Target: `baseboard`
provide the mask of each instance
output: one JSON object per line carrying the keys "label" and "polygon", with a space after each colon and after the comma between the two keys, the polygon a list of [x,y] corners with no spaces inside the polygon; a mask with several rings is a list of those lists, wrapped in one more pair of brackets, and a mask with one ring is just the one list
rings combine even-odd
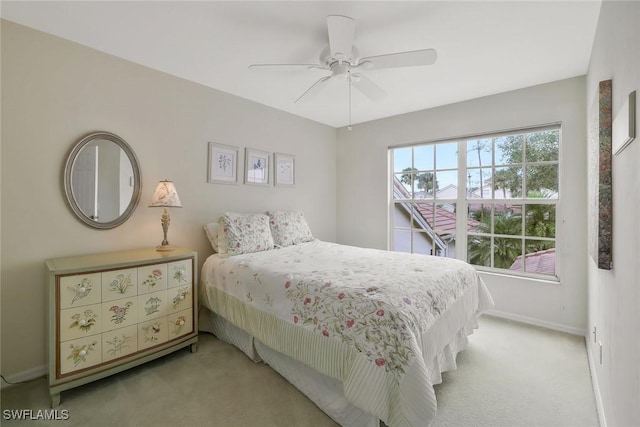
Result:
{"label": "baseboard", "polygon": [[596,405],[600,426],[601,427],[607,427],[606,418],[602,401],[602,398],[596,373],[596,367],[595,362],[592,356],[591,345],[588,340],[588,338],[584,338],[587,340],[586,344],[587,350],[588,362],[589,366]]}
{"label": "baseboard", "polygon": [[19,383],[30,381],[40,378],[47,375],[47,369],[45,365],[41,365],[12,375],[5,376],[6,380],[2,379],[1,384],[1,388],[3,389]]}
{"label": "baseboard", "polygon": [[484,312],[486,314],[496,317],[503,318],[545,328],[580,336],[586,336],[586,330],[581,328],[577,328],[552,322],[542,320],[526,316],[491,309]]}

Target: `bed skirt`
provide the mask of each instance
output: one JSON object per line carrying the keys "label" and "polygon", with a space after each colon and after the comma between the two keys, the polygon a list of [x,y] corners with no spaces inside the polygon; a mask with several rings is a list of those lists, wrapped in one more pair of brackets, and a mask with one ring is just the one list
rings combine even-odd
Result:
{"label": "bed skirt", "polygon": [[[235,346],[255,362],[263,362],[267,364],[306,396],[333,420],[344,427],[372,427],[385,426],[376,417],[364,411],[347,401],[343,391],[342,384],[337,380],[322,374],[294,359],[268,347],[255,338],[217,314],[212,312],[205,307],[201,307],[199,313],[199,330],[211,333],[221,340]],[[442,383],[441,373],[451,370],[456,369],[456,355],[465,348],[468,341],[467,337],[477,328],[477,317],[474,317],[469,323],[457,331],[449,342],[439,348],[436,354],[429,358],[431,362],[427,368],[433,385]],[[438,331],[437,324],[432,332],[441,337],[445,331]]]}

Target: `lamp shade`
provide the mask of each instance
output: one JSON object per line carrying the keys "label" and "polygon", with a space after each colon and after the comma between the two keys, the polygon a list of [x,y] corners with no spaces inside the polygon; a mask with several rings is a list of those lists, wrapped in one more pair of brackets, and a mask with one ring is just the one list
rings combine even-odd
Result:
{"label": "lamp shade", "polygon": [[151,201],[149,207],[182,207],[177,191],[173,182],[166,180],[164,181],[160,181],[156,188]]}

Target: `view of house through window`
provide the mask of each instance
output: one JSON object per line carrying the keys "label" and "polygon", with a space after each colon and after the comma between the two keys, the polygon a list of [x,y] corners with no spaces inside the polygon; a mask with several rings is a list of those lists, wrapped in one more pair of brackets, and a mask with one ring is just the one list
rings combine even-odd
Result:
{"label": "view of house through window", "polygon": [[483,269],[498,269],[528,275],[555,276],[556,218],[556,207],[559,201],[559,158],[560,128],[555,126],[479,137],[394,148],[390,148],[392,159],[392,249],[397,251],[428,254],[463,259]]}

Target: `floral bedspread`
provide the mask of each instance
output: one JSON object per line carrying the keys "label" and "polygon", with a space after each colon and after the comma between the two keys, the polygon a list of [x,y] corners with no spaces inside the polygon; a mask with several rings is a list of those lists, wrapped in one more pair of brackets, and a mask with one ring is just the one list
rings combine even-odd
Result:
{"label": "floral bedspread", "polygon": [[[308,345],[325,342],[349,348],[359,362],[349,361],[330,372],[323,366],[324,372],[345,379],[355,375],[349,369],[363,370],[372,378],[385,378],[379,385],[393,406],[397,400],[396,392],[401,394],[406,382],[424,381],[429,375],[419,371],[424,369],[422,336],[451,306],[464,296],[472,294],[472,307],[466,315],[469,321],[477,317],[479,292],[486,291],[474,268],[463,262],[452,259],[359,248],[317,241],[280,249],[219,259],[204,268],[202,278],[205,289],[215,287],[251,308],[248,313],[260,313],[273,321],[261,318],[260,322],[286,325],[289,337],[306,337]],[[428,420],[422,419],[420,424],[415,423],[417,416],[401,414],[409,405],[397,403],[400,407],[382,411],[378,416],[384,421],[403,425],[428,425]],[[267,344],[274,329],[257,326],[250,332]],[[211,309],[229,320],[230,313],[224,313],[231,305],[213,303]],[[277,348],[281,352],[294,356],[299,353],[295,349]],[[435,412],[435,398],[430,390],[427,394]],[[432,388],[432,384],[423,384],[425,388]],[[306,344],[291,342],[291,346]],[[366,365],[357,369],[358,363]],[[204,301],[213,299],[205,296]]]}

